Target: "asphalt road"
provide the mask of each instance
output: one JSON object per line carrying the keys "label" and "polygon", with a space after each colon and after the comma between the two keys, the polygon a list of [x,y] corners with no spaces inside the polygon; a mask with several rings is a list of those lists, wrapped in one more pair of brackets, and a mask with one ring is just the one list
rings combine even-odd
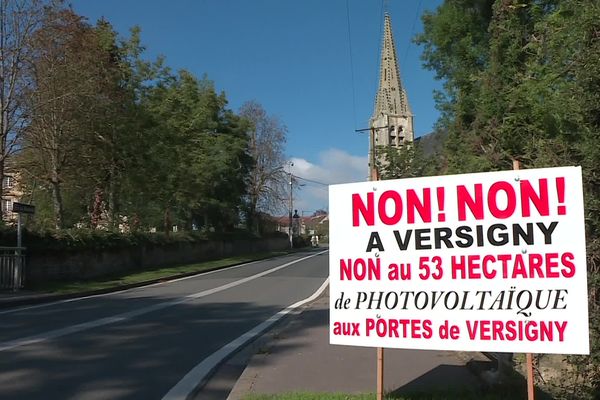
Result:
{"label": "asphalt road", "polygon": [[306,252],[243,265],[193,277],[112,294],[15,309],[0,312],[0,399],[162,399],[168,392],[171,400],[186,391],[204,365],[215,361],[223,352],[225,346],[291,305],[312,295],[322,286],[328,275],[328,261],[326,252]]}

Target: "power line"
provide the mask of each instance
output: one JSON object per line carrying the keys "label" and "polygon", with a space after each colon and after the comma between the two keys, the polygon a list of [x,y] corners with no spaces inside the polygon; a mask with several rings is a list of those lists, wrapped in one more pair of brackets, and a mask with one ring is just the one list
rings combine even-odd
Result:
{"label": "power line", "polygon": [[310,186],[310,188],[315,189],[322,191],[326,193],[328,193],[328,189],[323,187],[317,186]]}
{"label": "power line", "polygon": [[330,184],[323,183],[318,181],[312,180],[295,175],[291,175],[295,178],[312,183],[324,186],[329,186]]}
{"label": "power line", "polygon": [[414,34],[415,29],[417,20],[418,18],[420,9],[422,5],[422,0],[419,0],[419,2],[416,9],[415,16],[411,30],[409,41],[406,48],[405,55],[403,60],[401,60],[401,63],[404,63],[404,67],[406,67],[406,62],[411,44],[412,38]]}

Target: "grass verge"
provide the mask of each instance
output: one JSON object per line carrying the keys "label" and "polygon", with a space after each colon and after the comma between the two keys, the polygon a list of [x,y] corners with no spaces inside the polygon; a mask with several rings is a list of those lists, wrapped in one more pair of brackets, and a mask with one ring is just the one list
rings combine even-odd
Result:
{"label": "grass verge", "polygon": [[[398,396],[390,395],[383,397],[387,400],[498,400],[521,399],[525,397],[518,396],[514,393],[510,394],[503,390],[496,393],[482,393],[470,391],[443,391],[432,393],[418,393]],[[288,393],[273,395],[247,395],[243,400],[376,400],[376,394],[354,394],[332,393],[306,393],[300,392],[298,393]]]}
{"label": "grass verge", "polygon": [[46,293],[59,294],[71,294],[105,290],[112,288],[118,289],[120,287],[158,280],[176,276],[193,274],[263,259],[288,254],[288,251],[273,252],[257,253],[192,264],[168,267],[130,273],[96,280],[92,280],[68,282],[48,282],[31,287],[32,290]]}

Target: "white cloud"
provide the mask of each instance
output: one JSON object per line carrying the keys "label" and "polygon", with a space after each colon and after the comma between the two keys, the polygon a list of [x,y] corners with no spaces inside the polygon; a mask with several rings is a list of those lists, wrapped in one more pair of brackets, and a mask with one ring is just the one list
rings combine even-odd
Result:
{"label": "white cloud", "polygon": [[[334,184],[365,181],[368,175],[368,163],[367,156],[358,156],[352,155],[340,149],[333,148],[322,152],[319,155],[317,163],[312,163],[305,159],[299,158],[292,158],[291,161],[295,164],[292,168],[292,173],[296,176],[320,183],[329,184]],[[293,208],[298,210],[298,212],[304,211],[305,215],[310,213],[318,209],[328,208],[328,187],[300,179],[299,183],[304,185],[298,190],[295,188]]]}

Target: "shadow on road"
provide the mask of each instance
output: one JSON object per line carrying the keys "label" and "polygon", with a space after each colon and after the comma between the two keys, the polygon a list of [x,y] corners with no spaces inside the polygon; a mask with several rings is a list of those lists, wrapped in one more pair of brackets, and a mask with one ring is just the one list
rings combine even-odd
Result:
{"label": "shadow on road", "polygon": [[[389,393],[391,396],[400,397],[407,400],[416,399],[422,400],[425,393],[433,399],[442,399],[444,394],[449,392],[461,396],[452,398],[460,398],[466,400],[486,399],[488,395],[492,399],[504,399],[508,400],[515,399],[527,399],[527,390],[526,381],[522,376],[515,374],[505,383],[491,386],[486,384],[482,381],[478,387],[466,388],[462,387],[456,383],[461,382],[464,374],[475,372],[473,366],[440,365],[436,367],[412,381],[396,389]],[[552,396],[545,392],[536,388],[535,398],[539,400],[551,400]],[[493,368],[493,362],[489,361],[484,365],[480,365],[474,368],[483,368],[488,371]],[[439,387],[441,382],[446,382],[446,388],[442,391],[437,392],[434,388]]]}
{"label": "shadow on road", "polygon": [[[278,307],[261,306],[251,303],[220,303],[196,304],[188,302],[134,318],[123,323],[107,325],[90,330],[2,352],[0,356],[0,399],[83,399],[88,398],[135,399],[159,399],[199,362],[229,342],[279,311]],[[84,307],[94,314],[99,306],[115,310],[122,301],[104,297],[94,304]],[[144,298],[138,299],[136,307],[143,307],[165,299]],[[6,321],[2,321],[3,331]]]}
{"label": "shadow on road", "polygon": [[[260,394],[271,394],[289,392],[304,392],[327,393],[335,392],[354,393],[376,392],[376,353],[374,348],[329,345],[328,329],[329,317],[328,296],[324,295],[298,317],[290,320],[267,335],[270,340],[262,344],[239,380],[229,399],[236,400],[249,393]],[[493,399],[526,399],[526,383],[520,375],[504,386],[489,386],[478,376],[482,372],[496,367],[480,353],[417,350],[385,349],[385,391],[395,396],[403,396],[407,399],[416,398],[422,399],[424,393],[433,396],[437,393],[458,393],[460,399],[485,399],[486,394],[493,394]],[[208,386],[200,398],[209,400],[224,399],[227,393],[224,388]],[[537,399],[550,399],[547,394],[539,392]],[[241,373],[242,366],[236,373]]]}
{"label": "shadow on road", "polygon": [[[0,399],[160,399],[196,365],[228,343],[250,330],[298,299],[322,283],[327,274],[327,263],[322,261],[326,254],[315,257],[301,267],[292,265],[235,287],[179,302],[187,294],[199,293],[283,264],[298,256],[282,256],[252,264],[240,269],[233,268],[197,279],[182,280],[175,283],[41,307],[34,307],[0,315],[0,344],[43,335],[51,335],[44,340],[0,352]],[[87,329],[76,329],[79,324],[104,320],[111,322]],[[314,252],[299,252],[305,256]],[[310,284],[299,287],[301,281]]]}

